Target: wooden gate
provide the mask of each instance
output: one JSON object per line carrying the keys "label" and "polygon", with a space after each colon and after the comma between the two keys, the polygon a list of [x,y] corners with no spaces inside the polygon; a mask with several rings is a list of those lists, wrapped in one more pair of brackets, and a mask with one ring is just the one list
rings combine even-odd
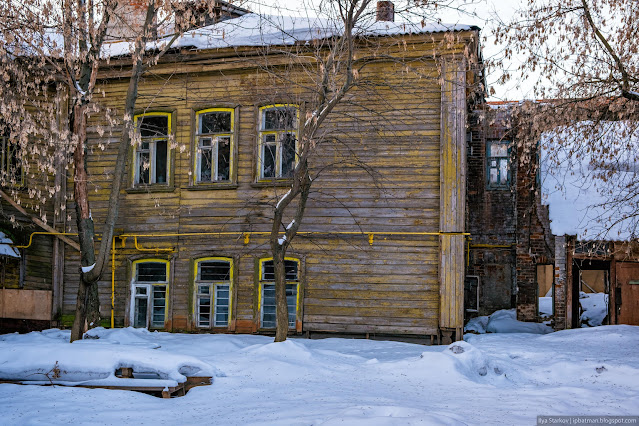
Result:
{"label": "wooden gate", "polygon": [[614,301],[617,314],[616,323],[620,324],[639,325],[639,263],[635,262],[619,262],[616,267],[616,284]]}

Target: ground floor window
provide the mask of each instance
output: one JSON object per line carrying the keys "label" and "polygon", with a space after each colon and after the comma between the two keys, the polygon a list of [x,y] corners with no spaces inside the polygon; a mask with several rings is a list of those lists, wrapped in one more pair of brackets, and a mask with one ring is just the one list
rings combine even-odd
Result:
{"label": "ground floor window", "polygon": [[196,295],[195,312],[197,327],[201,328],[220,327],[227,327],[229,322],[231,312],[232,260],[227,258],[206,258],[195,261],[195,287]]}
{"label": "ground floor window", "polygon": [[133,262],[133,270],[131,312],[131,322],[134,327],[143,328],[164,328],[166,319],[167,311],[168,278],[169,274],[169,262],[165,260],[146,259]]}
{"label": "ground floor window", "polygon": [[[275,276],[273,259],[260,260],[260,322],[262,328],[276,328],[276,323]],[[290,258],[285,260],[286,284],[286,294],[288,309],[288,316],[289,328],[295,328],[298,308],[299,308],[299,260]]]}

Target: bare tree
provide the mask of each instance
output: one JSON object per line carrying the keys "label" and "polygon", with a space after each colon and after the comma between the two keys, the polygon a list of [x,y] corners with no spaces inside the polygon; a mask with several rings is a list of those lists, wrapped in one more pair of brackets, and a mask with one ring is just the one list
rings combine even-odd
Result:
{"label": "bare tree", "polygon": [[[55,173],[62,162],[62,169],[73,168],[74,197],[81,258],[81,274],[71,341],[81,338],[87,321],[95,326],[99,315],[99,302],[97,296],[97,285],[108,259],[125,171],[126,155],[135,135],[133,119],[140,77],[173,45],[183,31],[203,20],[188,3],[165,0],[149,0],[138,6],[132,22],[129,9],[123,8],[118,0],[65,0],[61,3],[50,0],[35,0],[27,3],[6,1],[0,7],[0,62],[5,84],[1,93],[5,101],[0,115],[5,129],[10,132],[10,139],[19,145],[26,158],[21,161],[26,168],[34,161],[39,173]],[[103,57],[105,42],[109,39],[120,38],[128,44],[124,54],[131,57],[131,71],[124,108],[120,117],[122,128],[106,217],[102,227],[100,244],[96,253],[94,224],[89,203],[85,155],[87,147],[87,119],[92,114],[103,114],[114,124],[119,118],[101,106],[96,91],[96,80],[102,64],[107,60]],[[42,188],[33,188],[35,211],[40,210],[45,201],[60,190],[60,186],[47,180]],[[198,8],[212,14],[214,1],[199,1]],[[68,123],[59,123],[58,109],[69,108]],[[148,50],[147,43],[157,37],[158,31],[168,33]],[[39,145],[33,148],[28,141],[36,137]],[[119,32],[114,35],[109,32],[119,26]]]}
{"label": "bare tree", "polygon": [[[343,107],[353,100],[348,98],[354,88],[365,89],[381,84],[364,77],[367,67],[380,62],[390,62],[413,73],[412,64],[392,49],[389,39],[402,43],[392,36],[380,37],[372,28],[379,13],[382,17],[394,14],[420,18],[405,24],[420,29],[427,22],[436,21],[434,14],[438,8],[454,6],[454,2],[444,2],[433,0],[394,5],[390,2],[375,2],[371,0],[339,0],[322,2],[314,10],[319,16],[322,23],[315,30],[318,36],[309,43],[298,43],[288,49],[278,47],[285,56],[290,67],[302,72],[307,76],[302,83],[297,83],[279,66],[268,66],[264,68],[280,85],[287,84],[309,95],[305,100],[304,115],[300,120],[297,138],[299,143],[295,164],[289,175],[291,182],[287,192],[273,203],[273,218],[269,242],[273,259],[276,302],[276,342],[285,341],[289,330],[289,316],[286,295],[286,276],[285,257],[301,226],[312,186],[319,174],[311,176],[311,161],[322,150],[328,134],[326,127],[330,126],[333,111],[339,106]],[[364,163],[353,158],[342,160],[373,173]],[[478,58],[470,58],[474,52],[467,52],[471,63]],[[454,34],[447,41],[454,42]]]}
{"label": "bare tree", "polygon": [[[507,59],[522,60],[518,70],[521,76],[504,74],[502,80],[539,75],[534,94],[543,101],[522,103],[518,108],[518,143],[523,154],[519,161],[529,164],[534,174],[536,166],[537,143],[541,140],[545,148],[553,151],[549,157],[550,165],[561,166],[557,161],[571,161],[585,165],[592,170],[583,181],[586,187],[593,177],[608,186],[600,185],[600,193],[606,196],[606,201],[594,207],[613,209],[622,206],[623,214],[600,218],[608,230],[620,220],[626,224],[626,231],[635,234],[633,217],[637,215],[637,179],[628,179],[627,173],[634,173],[630,159],[636,157],[637,143],[636,126],[639,110],[639,40],[636,36],[639,29],[639,3],[632,0],[530,0],[511,22],[503,23],[496,33],[496,41],[504,46]],[[610,121],[618,122],[613,131]]]}

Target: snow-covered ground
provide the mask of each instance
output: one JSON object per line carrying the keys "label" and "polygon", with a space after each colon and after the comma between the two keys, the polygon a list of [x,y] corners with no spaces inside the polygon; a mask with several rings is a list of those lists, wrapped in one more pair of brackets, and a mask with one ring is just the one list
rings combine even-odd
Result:
{"label": "snow-covered ground", "polygon": [[[639,401],[639,326],[603,326],[541,335],[523,333],[467,335],[466,342],[430,347],[407,343],[333,338],[322,340],[292,339],[275,345],[270,337],[245,335],[200,335],[157,333],[131,329],[96,330],[97,339],[67,345],[68,332],[52,331],[22,335],[12,334],[0,336],[0,375],[10,360],[14,374],[16,364],[24,363],[24,370],[37,361],[37,353],[50,361],[70,350],[82,351],[82,365],[91,364],[91,348],[113,354],[120,353],[123,358],[136,359],[142,351],[157,351],[173,358],[173,367],[183,364],[178,360],[196,358],[218,372],[211,386],[193,388],[186,396],[165,400],[137,392],[81,388],[0,384],[2,424],[220,424],[348,425],[491,424],[526,425],[535,424],[537,415],[638,415]],[[60,350],[56,356],[46,354]]]}
{"label": "snow-covered ground", "polygon": [[471,319],[464,328],[465,332],[481,334],[488,333],[522,333],[545,334],[553,332],[551,327],[543,323],[523,322],[516,319],[516,309],[508,309],[506,310],[499,310],[488,316],[482,316]]}
{"label": "snow-covered ground", "polygon": [[579,301],[582,312],[580,318],[583,327],[591,327],[598,326],[603,324],[608,314],[608,295],[605,293],[590,293],[580,292]]}

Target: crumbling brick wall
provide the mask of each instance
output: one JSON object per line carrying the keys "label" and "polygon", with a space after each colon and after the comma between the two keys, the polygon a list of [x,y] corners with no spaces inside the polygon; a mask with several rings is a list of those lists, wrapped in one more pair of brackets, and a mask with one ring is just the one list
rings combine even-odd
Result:
{"label": "crumbling brick wall", "polygon": [[[487,173],[486,140],[510,140],[510,122],[508,110],[485,105],[482,109],[474,111],[470,116],[470,128],[467,151],[468,155],[467,182],[467,228],[471,235],[467,275],[479,276],[480,281],[479,294],[480,298],[479,315],[488,315],[499,309],[515,307],[515,255],[516,231],[515,192],[513,187],[495,190],[488,188]],[[515,168],[511,167],[511,183],[515,181]]]}

